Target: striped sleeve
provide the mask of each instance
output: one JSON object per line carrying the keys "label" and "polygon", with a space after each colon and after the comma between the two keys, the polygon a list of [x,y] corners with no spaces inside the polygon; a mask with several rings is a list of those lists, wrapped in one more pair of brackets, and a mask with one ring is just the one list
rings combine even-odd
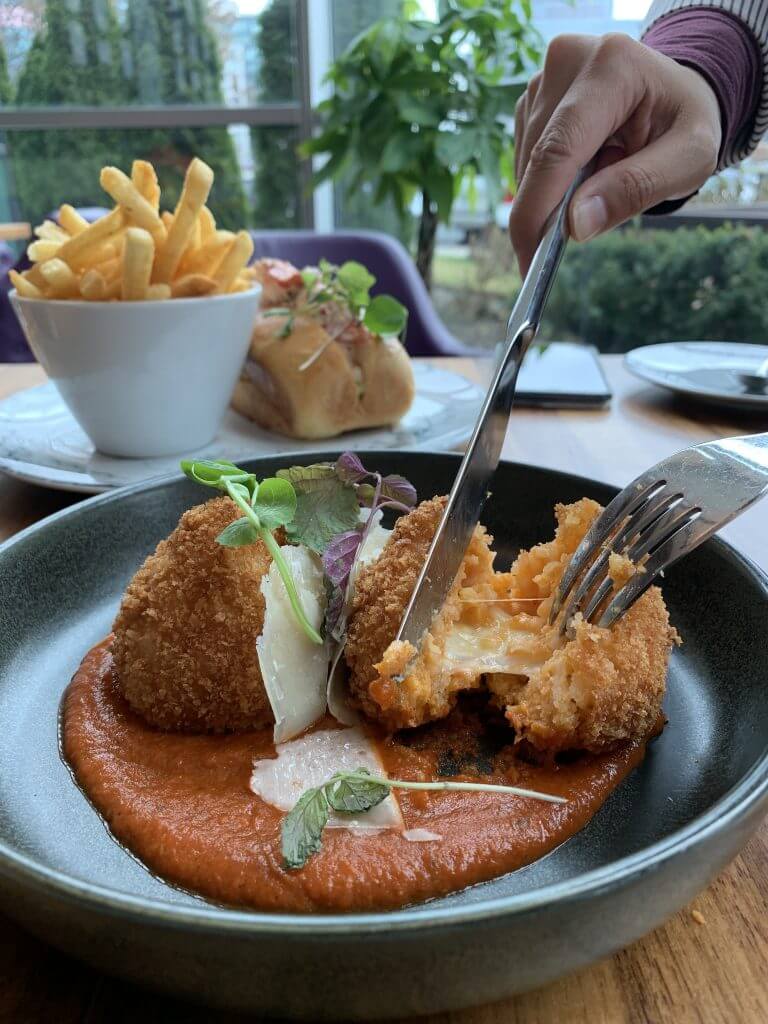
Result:
{"label": "striped sleeve", "polygon": [[659,20],[675,12],[694,9],[718,10],[737,18],[750,30],[759,47],[762,66],[762,86],[755,116],[731,142],[727,150],[721,154],[720,166],[735,164],[753,152],[768,128],[768,0],[656,0],[651,5],[642,29],[642,36]]}

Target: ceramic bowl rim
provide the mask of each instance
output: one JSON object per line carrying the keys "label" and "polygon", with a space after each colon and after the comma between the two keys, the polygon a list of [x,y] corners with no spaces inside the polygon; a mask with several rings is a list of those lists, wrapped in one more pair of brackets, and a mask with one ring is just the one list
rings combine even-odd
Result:
{"label": "ceramic bowl rim", "polygon": [[[221,907],[201,901],[200,906],[181,906],[125,893],[72,877],[68,873],[39,864],[35,858],[12,849],[0,835],[0,872],[61,898],[75,900],[93,911],[110,914],[142,924],[220,934],[255,936],[279,935],[292,939],[415,932],[521,915],[556,903],[562,905],[617,889],[736,824],[761,803],[768,803],[768,742],[765,752],[741,781],[704,812],[660,840],[639,851],[565,881],[551,883],[527,893],[490,897],[471,904],[445,908],[421,905],[400,910],[343,914],[280,914]],[[142,482],[94,496],[46,517],[0,544],[0,557],[60,520],[143,491],[149,492],[185,478],[174,472],[150,482]],[[752,577],[768,601],[768,574],[723,539],[714,537],[706,542]],[[619,487],[580,475],[503,459],[502,463],[522,470],[555,475],[586,487]],[[402,448],[401,454],[460,457],[456,452],[425,453]],[[285,452],[280,458],[311,459],[312,452]],[[326,461],[331,452],[319,453]]]}
{"label": "ceramic bowl rim", "polygon": [[131,301],[39,298],[19,295],[16,288],[10,289],[9,298],[20,305],[35,308],[70,308],[80,311],[88,309],[143,310],[153,310],[159,307],[164,308],[181,309],[193,304],[198,306],[202,303],[225,303],[231,300],[236,300],[261,295],[262,285],[256,281],[252,286],[241,291],[210,295],[192,296],[168,299],[147,299]]}

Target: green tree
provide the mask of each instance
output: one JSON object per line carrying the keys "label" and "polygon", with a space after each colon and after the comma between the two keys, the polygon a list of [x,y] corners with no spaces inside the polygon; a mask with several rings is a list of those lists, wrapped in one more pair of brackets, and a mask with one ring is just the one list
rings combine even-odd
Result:
{"label": "green tree", "polygon": [[[221,66],[213,34],[206,22],[203,0],[130,0],[126,30],[126,64],[131,86],[131,101],[140,104],[221,104],[223,100],[221,85]],[[155,165],[163,194],[163,207],[172,208],[178,199],[186,166],[195,155],[203,159],[214,169],[215,179],[210,205],[221,226],[239,229],[247,220],[246,204],[233,140],[224,126],[203,126],[135,132],[129,137],[132,154],[149,160]]]}
{"label": "green tree", "polygon": [[[292,228],[299,226],[301,218],[296,131],[292,126],[259,126],[251,129],[251,140],[255,163],[254,190],[254,222],[257,227]],[[268,102],[283,101],[295,95],[294,83],[296,62],[295,43],[295,0],[274,0],[262,13],[255,41],[261,55],[258,77],[259,95]]]}
{"label": "green tree", "polygon": [[[69,0],[47,0],[43,25],[33,41],[18,83],[16,101],[19,106],[50,105],[98,105],[122,102],[125,96],[122,74],[120,26],[110,0],[81,0],[76,5]],[[72,131],[10,132],[8,141],[15,178],[18,203],[24,217],[36,221],[64,201],[85,205],[100,201],[98,183],[99,170],[105,162],[120,162],[125,140],[118,131]]]}
{"label": "green tree", "polygon": [[[373,203],[374,189],[371,183],[364,183],[358,188],[353,187],[355,175],[354,169],[348,167],[335,182],[335,222],[340,227],[362,227],[394,234],[406,245],[410,245],[414,231],[413,218],[408,210],[401,216],[390,196],[378,204]],[[402,0],[333,0],[333,55],[341,55],[354,39],[369,28],[378,18],[398,16],[403,6]]]}
{"label": "green tree", "polygon": [[334,95],[318,106],[322,122],[320,134],[305,147],[305,154],[326,154],[328,159],[315,181],[338,177],[348,168],[355,172],[349,190],[356,191],[366,183],[372,185],[375,205],[391,198],[403,216],[416,193],[421,195],[421,206],[416,265],[429,286],[438,220],[448,222],[454,198],[464,177],[482,173],[492,203],[513,176],[509,121],[529,71],[541,57],[541,40],[531,23],[531,0],[444,0],[438,22],[401,16],[379,20],[353,42],[329,70]]}
{"label": "green tree", "polygon": [[0,105],[9,105],[12,99],[13,91],[9,75],[5,49],[0,39]]}

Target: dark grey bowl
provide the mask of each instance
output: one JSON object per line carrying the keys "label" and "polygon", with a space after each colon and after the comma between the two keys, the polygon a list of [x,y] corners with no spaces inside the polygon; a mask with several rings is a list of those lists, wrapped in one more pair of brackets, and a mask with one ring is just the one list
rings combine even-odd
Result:
{"label": "dark grey bowl", "polygon": [[[672,616],[686,643],[672,658],[666,709],[670,722],[641,765],[579,835],[533,865],[481,886],[401,912],[339,916],[308,916],[250,913],[219,908],[158,881],[114,842],[71,779],[57,752],[58,699],[85,651],[108,631],[124,585],[146,554],[173,528],[181,511],[208,496],[186,480],[174,479],[94,498],[48,519],[0,547],[0,900],[4,909],[36,934],[111,973],[199,1000],[274,1016],[312,1020],[343,1018],[376,1019],[455,1009],[502,998],[593,962],[642,936],[687,902],[736,854],[756,827],[768,804],[768,580],[758,569],[722,542],[713,539],[668,573],[663,588]],[[583,478],[507,463],[499,468],[486,522],[505,563],[522,547],[551,536],[553,504],[589,495],[606,502],[615,490]],[[457,455],[377,452],[361,454],[367,465],[409,476],[424,496],[448,491],[458,464]],[[270,475],[286,463],[314,460],[303,454],[251,462],[258,475]]]}

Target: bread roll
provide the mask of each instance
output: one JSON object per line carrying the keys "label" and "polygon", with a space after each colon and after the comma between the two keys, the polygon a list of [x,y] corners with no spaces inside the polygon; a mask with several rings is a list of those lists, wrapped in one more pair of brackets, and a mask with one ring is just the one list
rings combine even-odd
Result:
{"label": "bread roll", "polygon": [[260,317],[256,322],[249,355],[232,399],[233,408],[262,427],[294,438],[311,439],[329,438],[347,431],[394,424],[407,412],[414,398],[414,378],[408,355],[398,339],[377,337],[358,324],[344,331],[341,341],[333,339],[315,318],[295,316],[290,332],[284,337],[279,337],[288,319],[280,316]]}

